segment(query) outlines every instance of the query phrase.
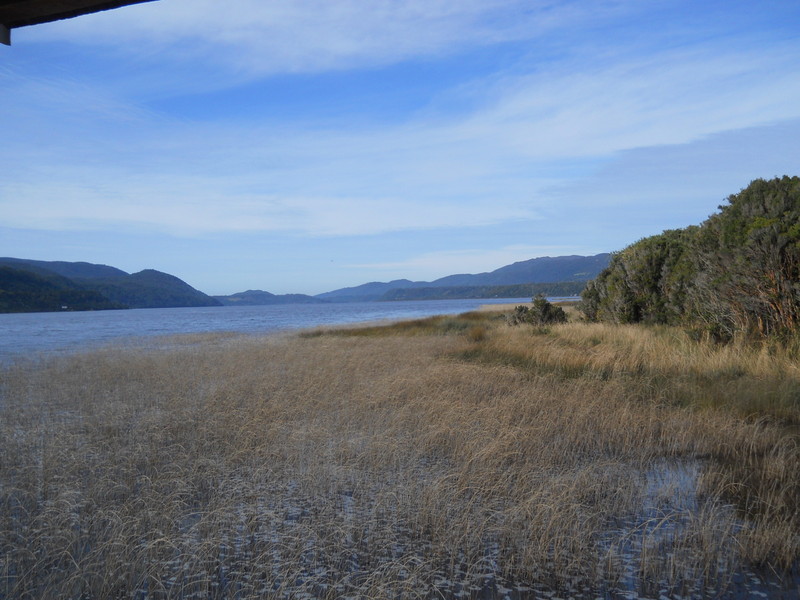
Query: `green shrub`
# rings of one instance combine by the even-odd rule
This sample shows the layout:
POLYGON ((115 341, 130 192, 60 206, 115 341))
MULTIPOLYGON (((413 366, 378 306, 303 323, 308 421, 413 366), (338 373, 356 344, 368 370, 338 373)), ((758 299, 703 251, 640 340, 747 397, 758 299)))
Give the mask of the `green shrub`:
POLYGON ((608 267, 585 286, 580 307, 588 320, 622 323, 645 323, 681 325, 708 335, 712 340, 725 341, 744 334, 790 341, 800 327, 800 177, 785 177, 768 180, 755 180, 738 194, 731 195, 719 211, 699 226, 667 231, 641 240, 614 254, 608 267))
POLYGON ((556 323, 563 323, 567 322, 567 316, 565 311, 560 307, 552 304, 542 295, 538 295, 532 299, 532 306, 516 306, 514 311, 509 317, 509 322, 512 326, 524 323, 539 326, 556 323))

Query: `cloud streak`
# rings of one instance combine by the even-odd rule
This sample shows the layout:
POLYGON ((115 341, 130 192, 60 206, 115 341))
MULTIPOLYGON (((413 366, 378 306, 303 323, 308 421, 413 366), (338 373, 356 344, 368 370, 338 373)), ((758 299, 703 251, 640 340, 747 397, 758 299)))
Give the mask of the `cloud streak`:
POLYGON ((0 121, 5 139, 0 148, 0 221, 7 228, 53 232, 122 232, 197 240, 255 238, 343 247, 385 238, 408 252, 377 250, 369 262, 342 256, 342 262, 367 272, 413 270, 428 273, 463 262, 490 269, 537 252, 615 249, 679 215, 708 214, 724 196, 749 183, 739 177, 764 176, 763 165, 780 165, 797 145, 796 124, 800 118, 800 47, 791 28, 771 22, 797 9, 781 2, 747 16, 714 1, 698 8, 680 0, 571 2, 499 0, 432 1, 356 0, 278 2, 234 0, 221 9, 218 0, 165 0, 20 31, 12 50, 23 58, 0 69, 0 121), (730 146, 751 141, 751 151, 731 154, 730 146), (281 102, 292 103, 293 94, 307 94, 289 111, 281 102), (339 95, 335 110, 326 91, 339 95), (686 181, 702 191, 688 195, 686 181), (704 194, 709 207, 696 209, 704 194), (428 76, 423 92, 416 79, 428 76))
POLYGON ((800 117, 800 86, 790 66, 800 58, 799 50, 778 44, 757 56, 735 52, 721 54, 705 47, 601 66, 592 63, 504 77, 489 84, 480 108, 458 118, 424 115, 408 122, 352 131, 341 128, 312 128, 302 123, 183 123, 91 87, 69 82, 13 80, 4 104, 20 117, 14 153, 24 153, 28 178, 9 176, 0 185, 5 197, 17 200, 0 204, 0 215, 10 226, 62 228, 101 227, 105 221, 187 235, 221 231, 289 231, 309 235, 367 235, 414 228, 469 227, 537 217, 545 189, 558 183, 561 170, 569 178, 591 174, 595 159, 635 148, 689 142, 720 131, 744 128, 770 121, 800 117), (46 145, 28 143, 44 134, 50 138, 46 145))
POLYGON ((295 2, 266 2, 262 0, 239 0, 222 5, 216 0, 169 0, 146 6, 135 6, 85 17, 69 26, 50 25, 30 34, 33 40, 54 40, 113 47, 117 52, 132 48, 141 57, 143 48, 179 50, 161 59, 176 62, 201 58, 246 73, 262 75, 374 67, 418 57, 441 56, 476 46, 491 45, 539 37, 591 19, 595 22, 606 14, 619 11, 621 3, 604 0, 589 2, 554 2, 543 0, 465 0, 455 3, 444 0, 373 0, 367 3, 356 0, 299 0, 295 2))

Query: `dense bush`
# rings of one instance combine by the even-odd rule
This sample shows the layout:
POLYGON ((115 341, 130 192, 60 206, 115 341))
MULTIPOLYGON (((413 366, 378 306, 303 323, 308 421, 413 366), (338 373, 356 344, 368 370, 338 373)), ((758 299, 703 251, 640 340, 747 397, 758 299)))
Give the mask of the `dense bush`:
POLYGON ((683 324, 702 328, 721 338, 729 338, 739 332, 781 336, 793 332, 800 321, 800 178, 785 176, 768 181, 756 180, 738 194, 730 196, 727 204, 698 227, 667 231, 639 241, 614 255, 608 268, 589 284, 582 295, 581 307, 588 319, 626 323, 641 322, 683 324))
POLYGON ((594 280, 588 284, 582 295, 581 308, 590 319, 623 323, 647 322, 652 323, 675 323, 681 321, 686 310, 688 290, 696 274, 696 268, 691 256, 691 247, 698 228, 694 227, 681 230, 671 230, 642 240, 613 255, 610 265, 594 280))
POLYGON ((525 323, 539 326, 556 323, 565 323, 567 320, 567 316, 564 310, 560 307, 552 304, 542 295, 538 295, 532 299, 532 306, 516 306, 514 311, 509 318, 509 324, 516 325, 525 323))
POLYGON ((800 177, 785 177, 770 181, 757 180, 740 193, 729 198, 729 203, 704 223, 696 244, 696 256, 699 272, 693 292, 695 316, 728 336, 739 330, 757 331, 767 335, 784 335, 795 330, 800 318, 800 177))

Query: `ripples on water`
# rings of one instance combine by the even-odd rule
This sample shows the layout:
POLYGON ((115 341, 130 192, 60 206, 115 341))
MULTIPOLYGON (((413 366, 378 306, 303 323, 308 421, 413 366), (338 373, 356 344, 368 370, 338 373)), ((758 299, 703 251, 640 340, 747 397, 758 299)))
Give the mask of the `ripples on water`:
POLYGON ((0 314, 0 363, 8 363, 16 358, 73 351, 77 349, 89 348, 124 339, 194 333, 227 332, 258 334, 310 327, 382 320, 418 318, 438 314, 455 314, 468 311, 488 303, 526 303, 526 299, 482 299, 324 304, 306 304, 259 306, 238 306, 41 313, 0 314))

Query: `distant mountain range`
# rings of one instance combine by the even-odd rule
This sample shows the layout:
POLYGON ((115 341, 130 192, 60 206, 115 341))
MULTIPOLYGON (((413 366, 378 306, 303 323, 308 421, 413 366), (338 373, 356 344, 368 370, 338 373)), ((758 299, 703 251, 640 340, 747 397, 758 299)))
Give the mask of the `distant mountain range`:
POLYGON ((437 300, 442 299, 480 299, 503 298, 531 298, 540 294, 549 297, 571 297, 578 296, 586 285, 586 281, 575 281, 573 282, 533 283, 491 286, 453 286, 431 287, 405 288, 392 289, 386 292, 380 297, 379 301, 437 300))
POLYGON ((94 310, 114 308, 155 308, 197 306, 220 306, 220 302, 195 289, 178 278, 162 272, 150 269, 131 274, 113 267, 82 262, 41 261, 6 257, 0 259, 0 312, 33 312, 67 310, 94 310))
MULTIPOLYGON (((525 288, 502 291, 503 287, 530 284, 549 284, 555 291, 556 285, 571 281, 573 285, 553 294, 546 286, 538 288, 547 295, 576 295, 583 289, 585 282, 595 278, 608 264, 611 256, 608 252, 592 256, 580 256, 542 257, 514 263, 488 273, 451 275, 429 282, 416 282, 405 279, 383 282, 373 282, 354 287, 344 288, 320 294, 315 297, 334 302, 343 302, 410 299, 517 297, 504 294, 522 292, 525 288)), ((530 295, 523 292, 519 297, 530 295)))
POLYGON ((325 303, 325 300, 311 296, 302 294, 289 294, 277 295, 261 290, 249 290, 226 296, 214 296, 212 297, 224 305, 252 306, 259 305, 294 304, 325 303))
POLYGON ((515 263, 487 273, 452 275, 428 282, 403 279, 386 282, 373 282, 311 296, 300 294, 277 295, 263 290, 249 290, 226 296, 208 296, 173 275, 150 269, 131 274, 114 267, 83 262, 45 261, 14 258, 0 258, 0 312, 27 312, 73 310, 95 310, 119 308, 151 308, 235 305, 242 306, 309 303, 504 297, 528 297, 541 293, 550 296, 567 296, 579 294, 587 281, 596 277, 608 264, 611 255, 606 253, 593 256, 542 257, 515 263))

